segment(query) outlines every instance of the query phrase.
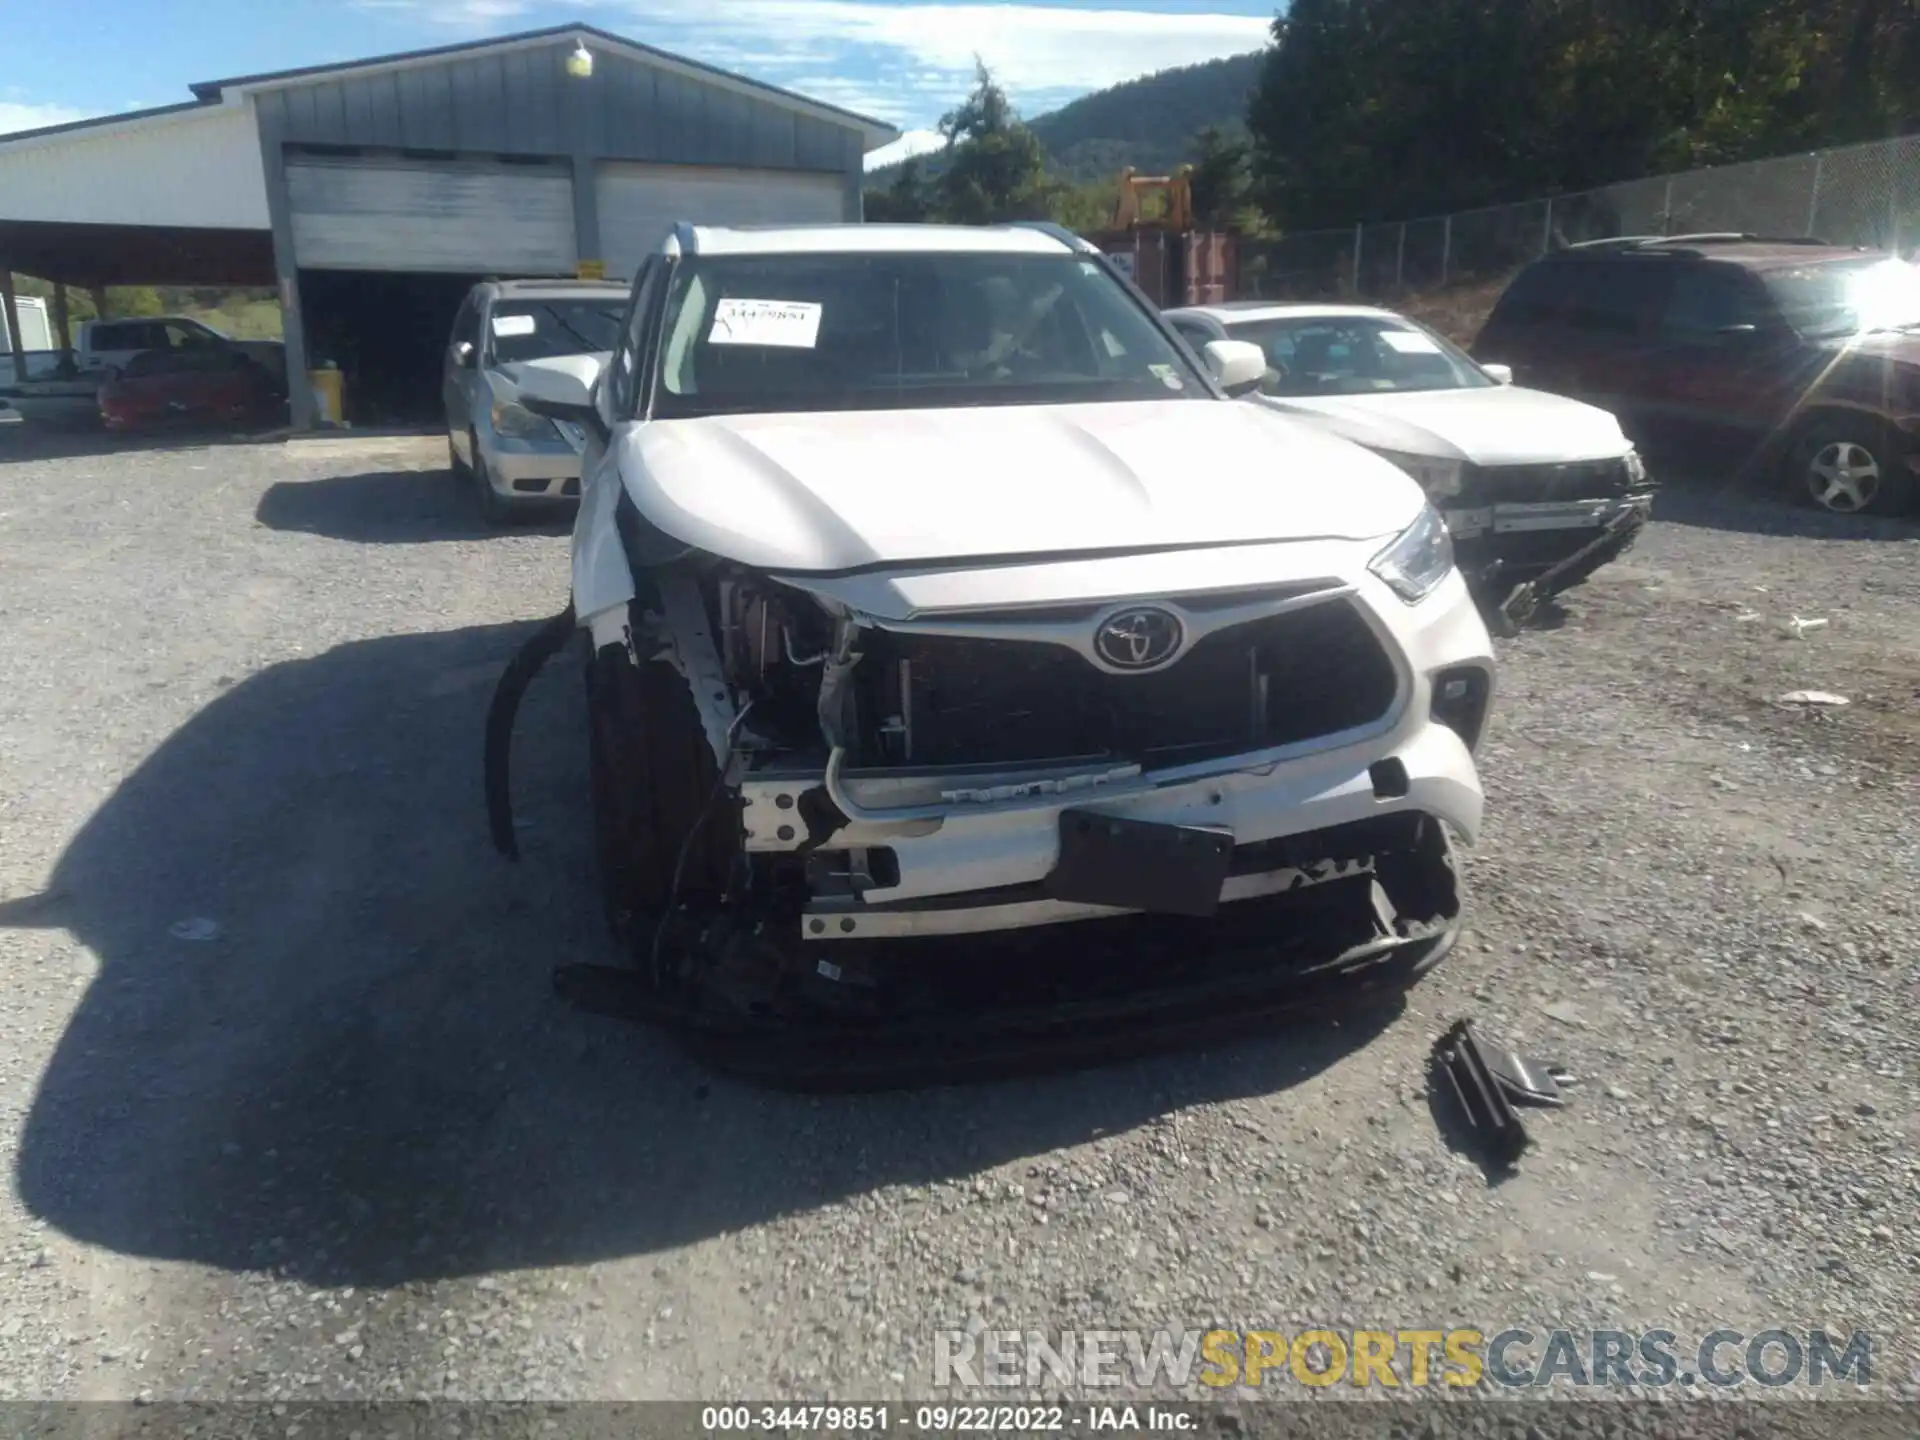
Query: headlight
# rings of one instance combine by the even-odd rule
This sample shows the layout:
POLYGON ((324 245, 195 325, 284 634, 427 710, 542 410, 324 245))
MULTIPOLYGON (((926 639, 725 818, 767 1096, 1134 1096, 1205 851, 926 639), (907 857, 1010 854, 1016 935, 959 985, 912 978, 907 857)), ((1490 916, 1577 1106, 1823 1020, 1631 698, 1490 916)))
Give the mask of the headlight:
POLYGON ((1460 494, 1464 462, 1457 460, 1382 449, 1376 449, 1375 453, 1388 460, 1414 478, 1432 499, 1446 499, 1460 494))
POLYGON ((1630 483, 1636 486, 1643 485, 1647 479, 1647 473, 1643 460, 1636 449, 1630 449, 1625 457, 1626 472, 1630 483))
POLYGON ((495 433, 503 437, 525 439, 547 436, 555 433, 551 421, 534 413, 515 401, 495 400, 491 408, 491 423, 495 433))
POLYGON ((1431 593, 1454 568, 1453 542, 1443 518, 1433 506, 1427 505, 1413 523, 1369 562, 1369 570, 1382 580, 1409 604, 1417 603, 1431 593))

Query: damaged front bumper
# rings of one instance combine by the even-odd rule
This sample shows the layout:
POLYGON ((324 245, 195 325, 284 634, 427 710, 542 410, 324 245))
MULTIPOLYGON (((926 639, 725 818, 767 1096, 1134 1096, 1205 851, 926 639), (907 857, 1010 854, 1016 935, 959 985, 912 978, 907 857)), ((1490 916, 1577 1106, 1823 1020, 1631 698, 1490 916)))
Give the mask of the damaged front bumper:
MULTIPOLYGON (((1138 572, 1168 557, 1092 561, 1116 578, 1063 577, 1091 593, 1148 593, 1194 637, 1184 659, 1154 675, 1108 677, 1075 654, 1126 601, 1036 605, 1024 571, 1019 607, 968 610, 845 604, 822 582, 786 587, 737 570, 657 567, 646 603, 588 614, 597 832, 610 917, 632 968, 567 967, 560 991, 582 1005, 664 1024, 757 1061, 792 1037, 799 1067, 875 1069, 887 1044, 903 1062, 955 1047, 975 1057, 1106 1036, 1128 1052, 1160 1035, 1414 978, 1444 953, 1459 917, 1451 844, 1478 836, 1483 802, 1473 759, 1493 698, 1492 646, 1458 573, 1413 605, 1361 566, 1346 580, 1331 546, 1324 565, 1290 555, 1300 580, 1278 584, 1248 549, 1222 556, 1207 591, 1174 593, 1138 572), (1247 566, 1258 589, 1231 586, 1233 563, 1247 566)), ((503 762, 520 677, 569 622, 560 616, 507 675, 489 732, 495 843, 513 853, 503 762)), ((996 583, 976 570, 965 577, 974 596, 996 583)))
MULTIPOLYGON (((814 893, 795 921, 794 938, 826 946, 867 939, 909 939, 1016 930, 1175 908, 1174 896, 1207 893, 1212 865, 1222 869, 1211 903, 1175 911, 1191 915, 1305 887, 1357 858, 1335 848, 1322 855, 1303 839, 1391 815, 1431 816, 1470 841, 1479 831, 1483 802, 1467 739, 1444 723, 1427 720, 1386 751, 1372 747, 1248 763, 1145 776, 1099 767, 1023 780, 1020 774, 844 775, 836 788, 859 799, 862 814, 884 816, 886 805, 903 808, 931 792, 948 798, 944 816, 931 819, 857 819, 836 827, 831 845, 892 882, 841 895, 814 893), (1188 860, 1174 841, 1169 854, 1145 860, 1137 905, 1116 904, 1110 872, 1169 834, 1161 826, 1195 838, 1188 860), (1130 824, 1128 836, 1070 870, 1064 862, 1076 822, 1088 817, 1130 824), (1200 854, 1207 835, 1225 842, 1225 858, 1200 854), (1020 796, 1024 784, 1053 790, 1036 796, 1020 796)), ((797 819, 826 788, 823 774, 774 770, 750 775, 741 784, 748 852, 799 849, 806 833, 797 819)))
POLYGON ((1500 600, 1488 613, 1495 629, 1510 636, 1533 617, 1541 603, 1578 585, 1631 549, 1651 518, 1654 494, 1650 490, 1623 497, 1600 500, 1501 505, 1445 512, 1455 537, 1457 560, 1472 589, 1486 601, 1500 600))
POLYGON ((703 1060, 734 1074, 795 1089, 868 1089, 947 1082, 1035 1068, 1055 1069, 1254 1033, 1310 1012, 1352 1017, 1387 1005, 1446 957, 1457 936, 1461 896, 1445 830, 1429 818, 1404 814, 1297 837, 1302 884, 1221 908, 1212 919, 1115 913, 1061 931, 1037 927, 998 935, 990 946, 965 933, 799 946, 715 916, 677 942, 701 951, 709 981, 698 996, 675 996, 644 983, 635 972, 576 965, 556 972, 558 993, 588 1011, 665 1026, 678 1033, 703 1060), (1346 856, 1330 866, 1305 856, 1346 856))
POLYGON ((1625 535, 1623 550, 1651 517, 1653 495, 1651 491, 1629 496, 1587 500, 1505 504, 1444 510, 1462 570, 1472 578, 1495 576, 1515 583, 1542 574, 1583 550, 1604 534, 1625 535))

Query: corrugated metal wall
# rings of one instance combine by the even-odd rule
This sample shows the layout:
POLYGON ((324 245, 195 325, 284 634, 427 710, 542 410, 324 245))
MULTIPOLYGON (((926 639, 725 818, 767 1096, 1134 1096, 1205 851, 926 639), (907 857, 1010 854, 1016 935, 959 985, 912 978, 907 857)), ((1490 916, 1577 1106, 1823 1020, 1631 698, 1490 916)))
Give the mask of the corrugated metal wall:
POLYGON ((266 230, 269 222, 262 158, 253 116, 245 105, 215 107, 96 133, 83 131, 0 150, 0 209, 8 220, 266 230))
POLYGON ((608 162, 599 167, 597 190, 600 253, 613 277, 632 276, 645 255, 679 219, 707 225, 800 224, 834 223, 844 219, 844 197, 838 176, 608 162))
POLYGON ((586 155, 609 159, 858 173, 863 159, 859 133, 783 106, 613 54, 598 52, 593 76, 577 80, 564 72, 571 41, 544 47, 479 55, 377 74, 349 75, 261 93, 257 97, 266 133, 285 143, 491 154, 586 155))
POLYGON ((300 267, 401 272, 569 274, 576 260, 572 179, 567 168, 530 165, 478 166, 377 163, 357 160, 289 163, 287 175, 295 256, 300 267))

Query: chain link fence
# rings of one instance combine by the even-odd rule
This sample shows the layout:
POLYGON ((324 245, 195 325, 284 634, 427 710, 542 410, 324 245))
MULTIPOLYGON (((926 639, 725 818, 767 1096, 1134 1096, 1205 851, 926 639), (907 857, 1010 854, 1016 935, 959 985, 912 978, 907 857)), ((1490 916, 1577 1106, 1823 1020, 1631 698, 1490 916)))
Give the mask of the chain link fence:
POLYGON ((1270 241, 1244 240, 1240 246, 1238 297, 1250 299, 1384 299, 1504 279, 1533 259, 1564 245, 1623 236, 1731 232, 1780 237, 1816 236, 1831 243, 1902 252, 1920 243, 1920 135, 1656 177, 1574 194, 1419 219, 1306 232, 1270 241))

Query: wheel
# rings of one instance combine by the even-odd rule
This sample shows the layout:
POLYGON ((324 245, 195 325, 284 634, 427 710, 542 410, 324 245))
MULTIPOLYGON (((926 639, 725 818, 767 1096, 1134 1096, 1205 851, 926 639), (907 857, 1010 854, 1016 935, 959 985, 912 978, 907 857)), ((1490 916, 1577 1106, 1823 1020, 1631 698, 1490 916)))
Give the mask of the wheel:
POLYGON ((472 460, 469 469, 470 480, 484 522, 490 526, 504 526, 514 518, 512 509, 499 495, 492 483, 483 454, 474 435, 470 432, 469 443, 472 460))
POLYGON ((1797 438, 1787 461, 1793 489, 1816 507, 1837 514, 1886 514, 1903 508, 1911 495, 1911 478, 1904 468, 1904 460, 1882 428, 1861 420, 1816 420, 1797 438))
POLYGON ((684 679, 663 660, 635 666, 623 646, 609 646, 591 659, 586 676, 593 820, 602 892, 608 923, 616 939, 636 957, 645 958, 659 917, 676 904, 702 908, 716 902, 723 893, 740 844, 738 810, 719 789, 720 773, 684 679))

